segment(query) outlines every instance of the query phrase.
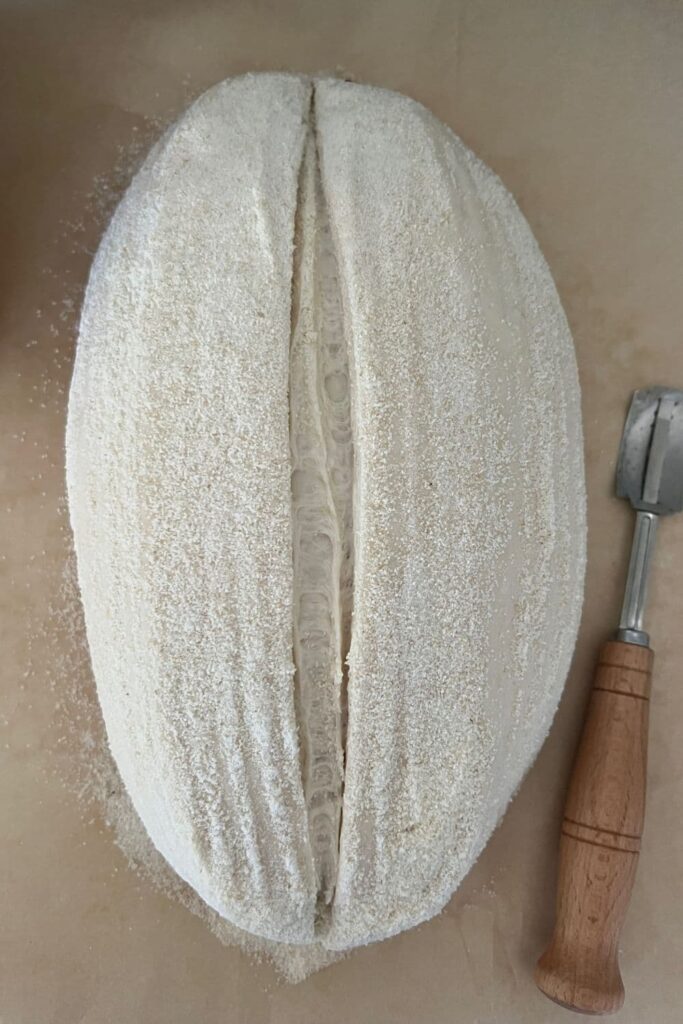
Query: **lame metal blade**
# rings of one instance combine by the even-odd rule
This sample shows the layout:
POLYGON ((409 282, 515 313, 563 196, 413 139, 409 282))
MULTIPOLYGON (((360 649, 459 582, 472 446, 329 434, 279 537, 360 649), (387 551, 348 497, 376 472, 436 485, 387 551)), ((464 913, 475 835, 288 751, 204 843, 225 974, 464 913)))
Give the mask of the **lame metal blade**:
POLYGON ((624 429, 618 458, 616 491, 618 496, 627 498, 635 509, 664 515, 683 511, 683 391, 662 387, 653 387, 634 392, 624 429))

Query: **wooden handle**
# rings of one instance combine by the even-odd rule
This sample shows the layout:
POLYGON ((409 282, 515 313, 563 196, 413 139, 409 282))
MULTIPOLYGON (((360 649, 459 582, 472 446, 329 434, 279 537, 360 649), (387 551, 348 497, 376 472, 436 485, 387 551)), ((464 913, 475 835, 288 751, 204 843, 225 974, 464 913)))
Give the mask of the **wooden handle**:
POLYGON ((648 714, 653 652, 649 648, 610 640, 602 647, 584 728, 574 764, 561 833, 555 930, 548 948, 538 962, 535 977, 538 987, 551 999, 573 1010, 602 1015, 616 1011, 623 1005, 624 989, 618 965, 618 942, 634 882, 644 818, 645 800, 648 714))

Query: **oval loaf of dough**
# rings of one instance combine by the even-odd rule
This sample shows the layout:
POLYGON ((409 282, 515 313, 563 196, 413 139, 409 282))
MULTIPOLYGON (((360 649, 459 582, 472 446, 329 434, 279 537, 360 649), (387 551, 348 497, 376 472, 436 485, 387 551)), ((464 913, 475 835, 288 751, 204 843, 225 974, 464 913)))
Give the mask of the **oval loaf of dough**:
POLYGON ((585 520, 579 390, 571 340, 549 271, 518 208, 498 180, 452 133, 418 104, 396 93, 335 80, 266 73, 228 80, 204 94, 156 145, 118 208, 95 258, 84 306, 69 406, 67 467, 70 506, 90 649, 110 746, 132 800, 156 847, 203 899, 237 927, 270 939, 342 949, 388 936, 438 913, 479 854, 547 734, 567 672, 580 616, 584 566, 585 520))

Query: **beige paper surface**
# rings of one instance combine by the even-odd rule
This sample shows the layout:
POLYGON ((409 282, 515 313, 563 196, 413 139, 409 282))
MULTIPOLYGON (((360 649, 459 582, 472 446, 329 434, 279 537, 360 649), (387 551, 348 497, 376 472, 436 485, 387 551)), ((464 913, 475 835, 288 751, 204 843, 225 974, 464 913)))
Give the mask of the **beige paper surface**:
MULTIPOLYGON (((596 646, 616 621, 629 539, 631 515, 612 495, 614 462, 628 395, 634 387, 661 382, 683 387, 683 7, 663 0, 452 0, 159 2, 154 0, 6 3, 0 13, 0 62, 4 85, 0 116, 2 247, 0 254, 1 582, 2 683, 0 699, 0 1017, 3 1024, 338 1024, 401 1024, 418 1020, 438 1024, 541 1024, 572 1019, 537 993, 530 973, 551 925, 557 829, 562 797, 596 646), (550 263, 574 333, 583 389, 589 505, 589 565, 584 619, 573 670, 551 736, 497 834, 443 915, 418 929, 358 952, 295 987, 282 984, 272 969, 220 944, 199 920, 131 873, 105 825, 63 783, 75 754, 62 706, 70 686, 69 645, 59 615, 68 530, 63 501, 63 429, 74 338, 74 316, 111 193, 127 181, 137 138, 144 149, 166 121, 213 82, 247 69, 335 70, 408 93, 426 104, 495 169, 516 196, 550 263)), ((673 1024, 680 1021, 683 998, 683 691, 683 518, 662 526, 649 617, 656 655, 647 825, 637 885, 621 946, 627 994, 623 1024, 673 1024)))

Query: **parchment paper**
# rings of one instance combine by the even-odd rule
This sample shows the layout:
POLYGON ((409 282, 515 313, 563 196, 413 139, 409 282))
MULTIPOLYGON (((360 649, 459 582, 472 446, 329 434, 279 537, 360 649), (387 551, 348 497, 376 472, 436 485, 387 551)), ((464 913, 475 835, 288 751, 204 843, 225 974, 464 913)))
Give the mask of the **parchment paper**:
MULTIPOLYGON (((531 971, 551 927, 557 834, 563 794, 597 646, 616 621, 631 529, 630 511, 612 496, 615 457, 629 393, 636 387, 661 382, 683 387, 683 7, 664 0, 449 0, 307 0, 6 2, 0 11, 2 240, 0 292, 2 685, 0 715, 0 1015, 1 1024, 312 1024, 433 1022, 475 1024, 548 1024, 572 1019, 536 992, 531 971), (428 105, 495 169, 517 197, 552 268, 574 333, 583 388, 590 527, 585 615, 572 673, 549 741, 483 856, 441 917, 393 940, 361 950, 294 987, 282 984, 272 969, 220 944, 198 919, 130 872, 103 821, 65 785, 76 752, 63 718, 71 664, 59 618, 68 530, 63 504, 63 428, 77 311, 90 260, 112 201, 127 179, 136 156, 195 95, 229 74, 270 68, 335 72, 406 92, 428 105)), ((628 992, 623 1024, 676 1024, 683 1000, 683 686, 683 519, 663 524, 648 615, 656 653, 647 825, 636 888, 620 957, 628 992)))

